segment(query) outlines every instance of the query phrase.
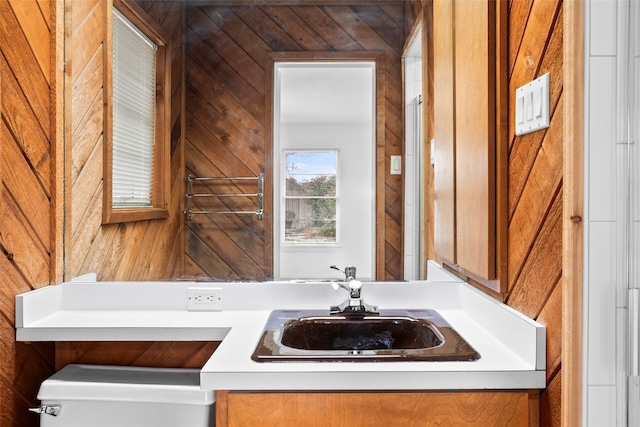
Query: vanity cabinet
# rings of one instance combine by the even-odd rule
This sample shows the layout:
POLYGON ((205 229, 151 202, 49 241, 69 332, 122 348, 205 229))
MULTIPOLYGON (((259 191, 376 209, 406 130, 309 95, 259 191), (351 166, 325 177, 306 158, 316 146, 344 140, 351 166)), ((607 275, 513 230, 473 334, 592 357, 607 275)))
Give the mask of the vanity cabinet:
POLYGON ((434 250, 442 263, 466 278, 484 285, 498 293, 505 293, 506 280, 501 280, 506 272, 506 220, 503 213, 506 209, 506 154, 506 143, 503 137, 506 133, 505 101, 506 75, 501 72, 505 41, 504 4, 489 0, 456 2, 433 0, 434 20, 434 97, 433 101, 434 117, 434 250))
POLYGON ((312 427, 386 427, 390 426, 401 427, 418 426, 422 427, 447 425, 464 426, 492 426, 525 427, 538 425, 538 391, 516 391, 477 391, 365 392, 261 392, 217 391, 216 396, 216 426, 221 427, 233 427, 256 426, 265 427, 286 425, 312 427))

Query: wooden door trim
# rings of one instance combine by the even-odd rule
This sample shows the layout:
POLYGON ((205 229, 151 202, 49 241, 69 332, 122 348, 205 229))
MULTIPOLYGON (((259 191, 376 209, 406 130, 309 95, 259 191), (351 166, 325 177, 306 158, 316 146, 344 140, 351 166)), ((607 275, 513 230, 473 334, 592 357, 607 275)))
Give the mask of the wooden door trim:
MULTIPOLYGON (((274 95, 273 90, 274 68, 275 62, 346 61, 358 62, 367 61, 376 62, 376 121, 375 178, 376 182, 375 207, 375 280, 385 280, 385 247, 386 243, 385 226, 386 147, 385 130, 385 71, 384 53, 376 51, 288 51, 286 52, 272 52, 267 56, 265 91, 265 116, 266 120, 265 133, 265 176, 273 178, 273 131, 272 126, 274 118, 274 95)), ((274 240, 272 223, 273 199, 272 189, 267 185, 265 189, 265 205, 272 208, 264 210, 269 212, 269 216, 265 215, 265 221, 269 221, 265 233, 265 258, 271 266, 271 271, 273 275, 273 244, 274 240)))
POLYGON ((564 426, 581 425, 582 413, 583 288, 584 176, 584 2, 570 1, 563 4, 564 12, 563 32, 564 36, 563 57, 563 91, 564 101, 563 148, 563 203, 562 318, 562 360, 561 421, 564 426))

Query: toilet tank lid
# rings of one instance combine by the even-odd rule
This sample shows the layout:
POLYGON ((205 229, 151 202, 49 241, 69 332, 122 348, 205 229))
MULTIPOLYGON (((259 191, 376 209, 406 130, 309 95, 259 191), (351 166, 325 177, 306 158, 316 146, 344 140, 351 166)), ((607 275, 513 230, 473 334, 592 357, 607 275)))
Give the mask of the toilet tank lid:
POLYGON ((46 380, 42 383, 37 398, 42 401, 86 400, 185 404, 198 405, 211 405, 214 401, 214 391, 200 389, 200 372, 196 369, 150 368, 117 366, 72 364, 65 367, 46 380))

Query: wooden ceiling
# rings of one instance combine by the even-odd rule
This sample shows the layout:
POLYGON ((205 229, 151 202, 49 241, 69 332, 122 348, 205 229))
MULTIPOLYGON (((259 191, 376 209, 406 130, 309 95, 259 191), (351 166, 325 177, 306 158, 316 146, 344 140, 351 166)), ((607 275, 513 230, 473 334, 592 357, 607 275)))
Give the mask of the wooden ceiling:
POLYGON ((189 5, 200 6, 206 5, 225 6, 249 6, 253 5, 258 6, 318 6, 371 5, 376 5, 398 3, 402 3, 403 0, 317 0, 181 0, 189 5))

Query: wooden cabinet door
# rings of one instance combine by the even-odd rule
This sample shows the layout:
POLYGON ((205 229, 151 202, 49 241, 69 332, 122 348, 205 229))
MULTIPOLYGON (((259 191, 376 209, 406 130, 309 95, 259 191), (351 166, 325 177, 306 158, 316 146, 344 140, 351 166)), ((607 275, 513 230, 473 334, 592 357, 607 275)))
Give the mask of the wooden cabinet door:
POLYGON ((486 279, 495 279, 495 213, 496 209, 495 188, 496 129, 495 110, 495 4, 491 1, 458 1, 454 3, 455 65, 455 92, 456 180, 456 263, 465 269, 486 279))
POLYGON ((434 110, 434 136, 435 140, 433 156, 435 160, 434 167, 434 250, 442 260, 452 263, 456 261, 455 192, 455 134, 454 63, 453 2, 446 0, 433 0, 433 42, 434 98, 432 103, 434 110))
POLYGON ((216 426, 221 427, 244 427, 248 426, 271 427, 291 426, 318 427, 414 427, 447 426, 473 427, 482 426, 507 427, 528 427, 536 424, 538 416, 538 391, 530 392, 524 390, 502 391, 490 391, 438 392, 239 392, 216 391, 216 426))
POLYGON ((433 0, 434 42, 434 133, 435 137, 434 156, 434 250, 443 262, 454 265, 456 269, 466 276, 491 281, 497 278, 496 259, 496 38, 496 3, 492 0, 463 0, 457 1, 433 0))

